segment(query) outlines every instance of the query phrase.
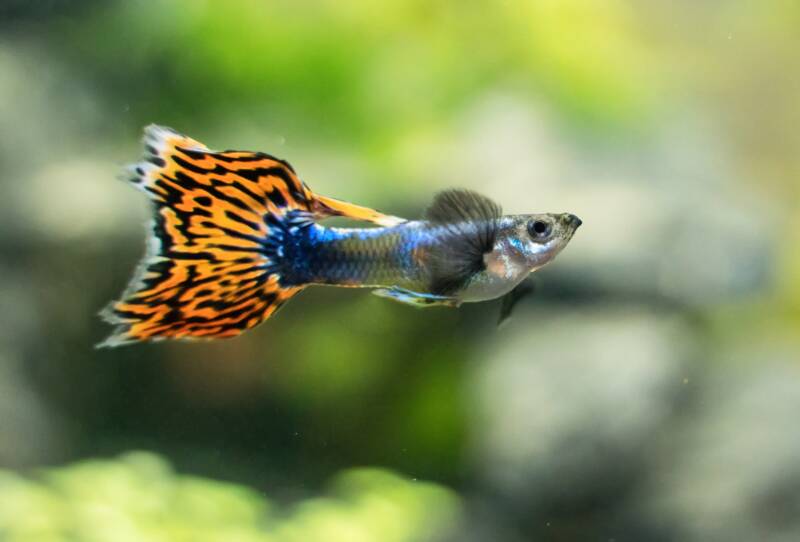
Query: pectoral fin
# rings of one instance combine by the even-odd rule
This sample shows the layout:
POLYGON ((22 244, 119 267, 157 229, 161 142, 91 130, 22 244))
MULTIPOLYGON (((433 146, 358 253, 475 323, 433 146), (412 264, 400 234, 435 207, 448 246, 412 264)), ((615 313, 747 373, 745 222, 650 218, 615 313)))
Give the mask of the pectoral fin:
POLYGON ((379 288, 372 291, 374 295, 417 307, 443 306, 448 307, 457 307, 462 303, 458 298, 417 292, 412 291, 397 287, 379 288))

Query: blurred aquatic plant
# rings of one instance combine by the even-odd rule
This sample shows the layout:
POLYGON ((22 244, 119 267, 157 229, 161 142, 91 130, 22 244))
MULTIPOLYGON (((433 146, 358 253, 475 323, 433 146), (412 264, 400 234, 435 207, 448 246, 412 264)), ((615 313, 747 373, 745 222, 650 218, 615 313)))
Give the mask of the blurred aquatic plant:
MULTIPOLYGON (((376 4, 362 0, 318 1, 305 4, 243 0, 223 3, 177 0, 160 0, 156 2, 116 2, 90 12, 82 21, 63 25, 52 34, 66 58, 80 59, 75 66, 123 100, 131 100, 131 112, 150 122, 155 117, 166 123, 236 109, 270 117, 274 127, 282 117, 314 119, 314 132, 342 137, 378 150, 428 126, 435 127, 471 99, 499 82, 541 95, 577 121, 606 125, 640 122, 653 107, 660 85, 634 22, 634 13, 622 2, 506 2, 499 6, 490 1, 429 3, 392 0, 376 4)), ((308 138, 308 126, 294 126, 308 138)))
POLYGON ((358 542, 375 541, 394 542, 435 540, 445 535, 456 519, 459 505, 453 492, 433 484, 406 480, 386 471, 375 469, 356 469, 345 471, 334 481, 330 495, 305 500, 284 514, 266 497, 249 488, 176 473, 158 455, 134 451, 114 460, 91 460, 45 471, 35 477, 24 477, 8 472, 0 472, 0 539, 9 542, 94 542, 155 541, 297 542, 315 540, 358 542))

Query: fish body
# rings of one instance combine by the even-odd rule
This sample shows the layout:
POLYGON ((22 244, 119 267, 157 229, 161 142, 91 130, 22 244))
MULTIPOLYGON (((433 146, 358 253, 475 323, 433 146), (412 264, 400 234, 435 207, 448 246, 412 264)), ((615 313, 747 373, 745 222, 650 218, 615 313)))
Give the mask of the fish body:
POLYGON ((151 126, 145 130, 145 159, 129 168, 128 180, 149 195, 155 206, 146 256, 125 293, 102 313, 117 329, 101 346, 168 338, 218 338, 235 336, 265 320, 295 293, 310 285, 372 288, 377 295, 418 306, 453 306, 500 297, 512 290, 531 273, 553 259, 568 243, 581 221, 571 214, 502 215, 500 207, 486 197, 467 190, 448 190, 437 195, 422 220, 408 220, 316 194, 300 181, 290 164, 266 154, 243 151, 212 151, 200 143, 165 127, 151 126), (329 228, 318 221, 331 216, 342 216, 377 224, 367 228, 329 228))
POLYGON ((503 295, 512 289, 531 273, 552 259, 568 241, 575 225, 573 215, 549 215, 542 217, 564 227, 567 232, 561 238, 557 235, 551 239, 552 245, 544 243, 522 243, 518 241, 517 225, 538 219, 531 215, 501 217, 496 224, 486 225, 466 223, 460 224, 455 235, 450 227, 427 221, 409 221, 393 227, 377 228, 330 228, 317 224, 312 224, 297 235, 287 255, 285 273, 288 283, 373 288, 393 286, 421 293, 453 296, 466 303, 493 299, 503 295), (491 250, 482 255, 483 266, 469 276, 461 288, 444 288, 436 285, 436 275, 429 262, 458 236, 463 235, 471 238, 480 227, 491 227, 498 229, 497 238, 491 250))

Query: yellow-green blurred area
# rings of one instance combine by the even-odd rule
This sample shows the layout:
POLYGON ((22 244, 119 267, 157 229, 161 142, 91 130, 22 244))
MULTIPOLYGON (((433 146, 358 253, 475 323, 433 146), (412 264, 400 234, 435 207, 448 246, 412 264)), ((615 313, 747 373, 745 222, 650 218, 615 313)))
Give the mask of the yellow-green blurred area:
POLYGON ((378 540, 397 542, 430 539, 443 531, 454 520, 454 501, 450 492, 426 483, 411 482, 381 471, 365 469, 348 471, 338 476, 332 496, 311 498, 289 511, 278 510, 258 492, 238 486, 174 473, 162 460, 150 454, 132 453, 114 461, 87 461, 70 467, 45 471, 36 482, 0 472, 0 531, 8 542, 34 542, 83 540, 162 541, 294 542, 320 540, 356 542, 378 540))
POLYGON ((800 291, 800 4, 795 1, 522 0, 441 2, 403 1, 3 0, 0 11, 0 541, 453 541, 604 540, 691 541, 800 539, 800 291), (437 191, 451 186, 474 189, 501 203, 507 212, 573 212, 585 222, 563 254, 535 276, 535 292, 520 302, 509 322, 497 327, 498 302, 418 311, 355 290, 308 288, 265 324, 235 340, 93 349, 110 331, 95 314, 122 291, 144 250, 147 199, 115 178, 123 165, 138 160, 142 127, 152 122, 170 126, 216 149, 262 150, 288 160, 314 191, 410 218, 417 218, 437 191))

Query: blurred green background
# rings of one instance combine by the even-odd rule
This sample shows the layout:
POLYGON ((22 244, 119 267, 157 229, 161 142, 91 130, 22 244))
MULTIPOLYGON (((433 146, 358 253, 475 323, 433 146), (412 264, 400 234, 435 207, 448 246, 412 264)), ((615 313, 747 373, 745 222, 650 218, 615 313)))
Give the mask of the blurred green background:
POLYGON ((0 541, 443 541, 612 540, 800 540, 800 147, 800 4, 794 1, 399 1, 3 0, 0 14, 0 541), (438 189, 455 186, 475 189, 502 203, 507 212, 574 212, 585 224, 556 262, 536 275, 537 291, 498 329, 498 303, 420 312, 353 290, 308 289, 266 324, 234 340, 209 343, 162 343, 98 351, 92 347, 109 333, 95 313, 121 292, 143 251, 146 198, 114 178, 122 165, 139 158, 141 128, 152 122, 171 126, 215 148, 263 150, 287 159, 317 192, 415 218, 438 189))

